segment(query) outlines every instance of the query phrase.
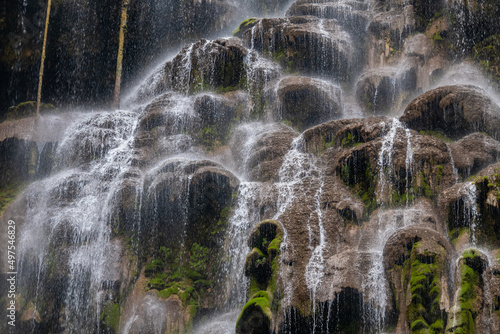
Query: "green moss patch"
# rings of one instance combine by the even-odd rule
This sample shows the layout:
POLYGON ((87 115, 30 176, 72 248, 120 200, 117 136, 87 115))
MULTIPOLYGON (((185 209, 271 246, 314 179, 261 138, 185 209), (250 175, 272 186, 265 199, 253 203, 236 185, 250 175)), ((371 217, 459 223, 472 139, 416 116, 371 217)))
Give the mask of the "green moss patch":
POLYGON ((239 317, 236 324, 236 334, 249 333, 268 333, 271 323, 272 315, 269 303, 269 299, 264 297, 258 297, 251 300, 245 304, 239 317))
POLYGON ((118 303, 114 303, 108 302, 105 307, 103 312, 101 313, 100 318, 101 322, 109 329, 111 329, 114 333, 118 332, 118 328, 120 319, 120 308, 118 303))
POLYGON ((463 252, 462 257, 459 262, 460 280, 460 286, 458 294, 458 309, 455 310, 451 320, 449 320, 449 326, 447 330, 456 333, 469 334, 476 333, 475 319, 479 315, 481 302, 479 302, 482 297, 480 292, 483 287, 482 273, 486 266, 485 260, 482 258, 482 254, 477 250, 473 249, 468 249, 463 252))
POLYGON ((233 32, 233 36, 237 36, 241 32, 247 28, 252 25, 256 22, 257 18, 253 17, 255 18, 248 18, 241 22, 237 29, 233 32))
POLYGON ((500 83, 500 35, 493 35, 488 38, 482 42, 475 45, 473 49, 474 59, 477 63, 479 63, 483 70, 490 78, 495 80, 498 83, 500 83))
MULTIPOLYGON (((446 322, 446 314, 442 311, 440 306, 441 294, 441 279, 443 272, 444 249, 440 246, 432 251, 428 250, 423 242, 417 241, 413 245, 409 245, 408 252, 401 266, 396 265, 393 270, 397 270, 401 279, 404 294, 410 293, 409 300, 411 301, 406 310, 406 319, 411 330, 411 333, 428 333, 437 334, 443 332, 443 327, 446 322)), ((404 296, 404 301, 408 298, 404 296)))
POLYGON ((258 224, 255 228, 249 240, 249 245, 254 247, 248 255, 245 265, 245 275, 250 278, 250 284, 248 290, 248 294, 251 298, 243 308, 237 321, 236 330, 236 334, 251 333, 269 333, 273 313, 278 311, 280 303, 279 293, 277 287, 277 281, 279 266, 279 254, 283 233, 281 228, 277 222, 273 220, 265 220, 258 224))
POLYGON ((422 135, 426 135, 435 137, 446 143, 450 143, 454 142, 454 140, 448 137, 443 131, 431 130, 427 130, 425 131, 423 130, 419 132, 422 135))
POLYGON ((159 259, 156 259, 150 262, 151 263, 146 264, 145 269, 145 273, 146 277, 152 277, 163 270, 164 266, 164 262, 163 261, 159 259))
POLYGON ((348 132, 344 134, 344 136, 341 141, 341 146, 347 148, 353 147, 358 145, 363 142, 359 133, 358 132, 348 131, 348 132))
POLYGON ((4 187, 0 189, 0 215, 2 214, 5 209, 24 189, 27 185, 27 183, 14 183, 16 184, 11 184, 4 187))

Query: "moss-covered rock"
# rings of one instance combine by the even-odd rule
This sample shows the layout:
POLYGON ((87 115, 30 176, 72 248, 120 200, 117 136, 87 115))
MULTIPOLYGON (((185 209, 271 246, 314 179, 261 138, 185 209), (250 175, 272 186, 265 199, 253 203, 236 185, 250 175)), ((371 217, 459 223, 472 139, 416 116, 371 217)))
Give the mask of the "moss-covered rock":
MULTIPOLYGON (((28 102, 23 102, 15 106, 9 107, 7 115, 6 120, 14 120, 27 117, 36 116, 36 101, 26 101, 28 102)), ((44 113, 53 112, 57 110, 53 104, 41 103, 40 108, 40 113, 44 113)))
MULTIPOLYGON (((407 318, 412 333, 421 333, 422 329, 429 333, 442 333, 445 320, 441 307, 441 300, 442 288, 441 283, 442 269, 442 263, 436 263, 436 256, 441 255, 425 250, 413 257, 409 257, 412 262, 410 270, 411 274, 409 285, 410 291, 410 305, 407 311, 407 318)), ((413 247, 419 252, 419 243, 415 243, 413 247)), ((403 267, 409 264, 405 263, 403 267)))
POLYGON ((488 38, 480 43, 476 44, 473 49, 474 58, 475 62, 479 63, 483 70, 488 76, 499 84, 500 84, 500 35, 493 35, 488 38))
POLYGON ((451 292, 450 275, 448 271, 454 251, 448 240, 437 232, 428 228, 420 227, 408 227, 397 232, 389 238, 384 250, 384 264, 391 287, 396 305, 398 323, 397 328, 402 331, 406 328, 412 333, 443 333, 447 320, 447 310, 452 296, 451 292))
POLYGON ((234 36, 242 38, 242 32, 243 31, 252 27, 254 27, 253 26, 257 20, 257 18, 253 17, 254 18, 249 18, 242 21, 238 27, 233 33, 234 36))
POLYGON ((271 220, 265 220, 259 223, 254 229, 249 239, 249 246, 252 248, 256 248, 262 251, 266 256, 268 255, 267 250, 270 245, 274 239, 278 238, 282 238, 283 234, 282 228, 277 221, 269 219, 271 220))
POLYGON ((251 252, 247 257, 245 265, 245 275, 250 278, 250 284, 248 292, 249 300, 243 308, 237 321, 236 328, 236 334, 253 333, 270 333, 273 318, 278 310, 279 301, 280 296, 277 285, 280 245, 283 235, 282 229, 278 222, 273 220, 266 220, 259 223, 254 229, 249 240, 249 246, 253 248, 251 252))
POLYGON ((352 190, 361 200, 365 206, 365 218, 375 210, 377 206, 377 198, 376 194, 377 176, 378 176, 376 166, 377 166, 375 153, 372 146, 368 144, 362 144, 353 148, 340 159, 337 169, 337 173, 345 184, 349 186, 352 190))
POLYGON ((146 277, 152 277, 163 270, 164 264, 162 260, 158 259, 156 259, 145 265, 145 273, 146 277))
POLYGON ((272 314, 270 309, 269 298, 262 294, 253 298, 245 304, 236 324, 236 334, 265 333, 269 333, 272 319, 272 314))
POLYGON ((454 305, 450 312, 446 333, 454 333, 469 334, 476 333, 477 326, 476 321, 477 317, 481 313, 484 300, 484 283, 482 274, 488 266, 488 261, 485 255, 475 249, 466 249, 463 253, 458 263, 458 268, 460 276, 460 284, 454 305))
POLYGON ((120 320, 120 305, 117 303, 108 302, 100 316, 100 321, 104 324, 105 328, 112 333, 118 333, 118 329, 120 320))
POLYGON ((178 55, 171 60, 166 62, 157 77, 152 77, 139 88, 136 98, 139 101, 147 101, 169 90, 192 94, 204 91, 215 91, 226 92, 246 88, 247 82, 247 71, 245 63, 246 58, 249 53, 238 38, 229 38, 210 41, 203 39, 187 46, 180 51, 178 55))

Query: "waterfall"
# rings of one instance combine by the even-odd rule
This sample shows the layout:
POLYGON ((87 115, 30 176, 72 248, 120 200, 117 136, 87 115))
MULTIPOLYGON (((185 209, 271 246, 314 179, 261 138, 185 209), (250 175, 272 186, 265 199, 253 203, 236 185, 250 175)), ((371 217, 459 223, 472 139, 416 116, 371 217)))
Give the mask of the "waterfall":
MULTIPOLYGON (((114 79, 121 7, 111 0, 85 1, 60 0, 52 3, 42 106, 39 117, 34 117, 33 102, 45 5, 31 0, 0 6, 0 74, 8 79, 0 84, 0 221, 16 223, 17 284, 9 284, 3 271, 0 292, 15 286, 16 292, 0 296, 0 306, 22 333, 204 333, 243 334, 458 332, 465 328, 492 333, 500 327, 498 269, 500 169, 498 66, 498 4, 494 1, 470 1, 264 0, 129 1, 126 33, 121 39, 124 48, 122 110, 109 111, 114 79)), ((4 247, 0 252, 4 269, 14 256, 4 247)), ((13 233, 0 233, 0 244, 6 244, 13 233)), ((10 324, 3 321, 0 332, 8 332, 10 324)))
POLYGON ((465 185, 464 211, 464 215, 467 222, 468 227, 470 231, 470 242, 472 247, 477 247, 477 240, 476 231, 477 225, 479 218, 479 214, 477 206, 477 189, 475 183, 470 182, 465 185))
POLYGON ((45 180, 33 184, 29 192, 27 214, 25 220, 25 228, 19 238, 19 269, 22 287, 28 289, 35 282, 36 295, 51 293, 43 282, 59 272, 67 272, 67 281, 61 295, 57 297, 68 306, 65 311, 67 328, 71 332, 78 332, 89 325, 95 326, 98 320, 93 314, 100 306, 95 297, 103 282, 116 280, 117 268, 112 265, 117 259, 119 249, 110 239, 111 231, 109 223, 114 206, 113 197, 123 176, 130 168, 133 134, 137 124, 137 115, 129 112, 121 111, 113 114, 105 113, 90 116, 70 127, 64 136, 58 151, 59 163, 63 166, 70 165, 70 169, 66 169, 45 180), (88 161, 86 167, 73 166, 66 160, 70 154, 80 149, 84 146, 88 161), (61 243, 66 245, 65 260, 53 251, 61 243), (88 141, 80 142, 83 134, 88 141), (40 231, 36 235, 29 232, 34 230, 40 231), (101 128, 106 123, 109 128, 101 128))

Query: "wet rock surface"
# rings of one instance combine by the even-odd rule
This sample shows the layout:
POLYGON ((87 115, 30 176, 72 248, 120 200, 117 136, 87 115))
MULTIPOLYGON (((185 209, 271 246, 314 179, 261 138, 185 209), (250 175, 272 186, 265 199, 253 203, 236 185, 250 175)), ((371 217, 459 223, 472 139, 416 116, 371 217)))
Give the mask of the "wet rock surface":
POLYGON ((289 77, 280 81, 277 92, 278 98, 278 117, 289 122, 295 127, 301 131, 331 119, 342 117, 342 108, 341 89, 327 82, 301 77, 289 77))
POLYGON ((390 114, 392 108, 397 108, 407 100, 415 90, 417 85, 417 77, 415 68, 408 66, 402 69, 381 68, 363 74, 357 84, 356 95, 358 102, 367 114, 373 114, 377 115, 386 114, 390 114))
POLYGON ((297 133, 284 125, 280 125, 264 131, 260 134, 256 136, 255 140, 248 149, 248 151, 241 151, 241 147, 248 138, 245 134, 246 131, 236 132, 231 144, 231 150, 237 161, 240 161, 250 180, 259 181, 268 181, 272 180, 276 181, 279 177, 278 173, 282 165, 284 157, 289 150, 293 139, 297 136, 297 133))
MULTIPOLYGON (((470 21, 465 32, 458 32, 457 1, 450 8, 440 1, 297 1, 291 4, 284 18, 251 18, 242 22, 233 37, 198 41, 200 30, 221 29, 230 22, 236 3, 224 1, 181 2, 175 13, 191 3, 196 11, 167 23, 180 25, 165 35, 158 48, 176 32, 193 33, 193 40, 155 70, 126 100, 128 110, 86 112, 52 122, 59 115, 42 115, 39 124, 29 117, 0 124, 0 188, 5 189, 11 180, 31 182, 14 202, 2 199, 2 217, 19 221, 20 268, 23 272, 18 314, 22 327, 44 332, 85 331, 99 333, 185 333, 194 328, 225 333, 478 333, 497 332, 500 325, 498 249, 500 245, 500 143, 500 107, 481 81, 463 80, 453 64, 461 59, 469 46, 483 40, 488 46, 490 30, 478 35, 482 22, 470 21), (453 45, 452 33, 466 38, 453 45)), ((251 2, 254 7, 264 6, 274 14, 283 1, 251 2)), ((462 11, 477 19, 476 9, 496 8, 488 1, 462 11)), ((146 45, 152 40, 139 41, 131 24, 131 44, 146 45)), ((8 234, 2 233, 0 241, 7 245, 8 234)))
POLYGON ((474 174, 486 166, 498 161, 500 154, 500 143, 489 136, 482 133, 474 133, 467 136, 454 143, 449 144, 449 147, 454 159, 455 165, 459 172, 465 179, 474 174))
POLYGON ((272 55, 278 62, 291 71, 298 71, 305 74, 328 75, 340 81, 348 81, 352 78, 351 74, 356 64, 352 62, 352 56, 356 51, 349 35, 337 24, 335 20, 314 18, 309 16, 299 17, 294 16, 286 19, 278 18, 255 20, 250 24, 240 28, 237 36, 241 36, 247 46, 272 55))
POLYGON ((403 115, 400 119, 404 123, 409 127, 418 131, 423 130, 435 130, 442 131, 451 138, 458 139, 472 132, 477 132, 482 131, 493 137, 498 139, 498 130, 500 127, 500 110, 497 104, 492 101, 482 90, 472 86, 447 86, 440 87, 423 94, 414 100, 407 106, 403 115))

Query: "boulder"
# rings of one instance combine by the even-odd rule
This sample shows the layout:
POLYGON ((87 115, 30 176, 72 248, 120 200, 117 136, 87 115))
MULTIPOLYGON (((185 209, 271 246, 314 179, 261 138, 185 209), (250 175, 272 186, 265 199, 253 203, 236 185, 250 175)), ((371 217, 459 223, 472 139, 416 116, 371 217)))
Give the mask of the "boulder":
POLYGON ((205 93, 197 95, 194 102, 194 111, 200 121, 194 128, 194 135, 196 142, 206 147, 215 149, 219 146, 227 144, 234 125, 241 120, 249 116, 250 111, 249 106, 250 104, 248 95, 240 90, 235 92, 227 93, 223 96, 205 93))
POLYGON ((152 135, 156 132, 160 132, 161 135, 166 136, 179 134, 185 132, 191 132, 196 125, 200 120, 194 112, 194 105, 191 100, 181 95, 170 92, 159 96, 149 103, 146 107, 143 114, 139 120, 139 130, 142 132, 147 132, 152 135))
MULTIPOLYGON (((141 229, 147 239, 153 237, 152 241, 161 242, 157 247, 164 245, 179 245, 179 223, 183 227, 187 238, 184 242, 189 244, 198 240, 209 240, 210 233, 214 230, 223 210, 232 205, 233 194, 239 183, 238 179, 231 173, 216 163, 206 160, 192 160, 181 158, 172 158, 166 160, 148 172, 145 178, 143 188, 138 190, 142 197, 138 199, 143 203, 140 214, 145 225, 141 229), (163 236, 161 240, 156 236, 163 236)), ((127 196, 121 198, 126 203, 137 203, 137 192, 126 191, 127 196)), ((128 217, 134 216, 129 212, 128 217)), ((131 225, 124 222, 126 226, 131 225)))
POLYGON ((130 111, 117 111, 113 113, 101 113, 89 114, 82 120, 71 125, 66 131, 66 135, 59 145, 57 153, 57 163, 63 166, 79 166, 103 158, 111 150, 118 147, 131 134, 135 120, 135 114, 130 111))
MULTIPOLYGON (((452 258, 456 255, 455 250, 445 236, 434 229, 429 228, 429 226, 411 226, 399 230, 389 237, 384 247, 384 266, 386 270, 391 268, 396 264, 401 265, 408 257, 408 251, 411 251, 414 244, 420 241, 424 241, 426 245, 426 249, 429 251, 433 250, 435 254, 439 254, 439 247, 442 247, 446 253, 441 255, 445 255, 447 257, 440 259, 446 261, 442 269, 446 270, 447 268, 446 264, 450 266, 452 258)), ((417 254, 421 254, 420 250, 417 254)))
POLYGON ((401 68, 387 67, 366 71, 357 82, 356 94, 356 98, 361 107, 367 114, 384 115, 395 112, 411 97, 417 86, 417 71, 415 67, 407 64, 401 68))
POLYGON ((278 107, 279 118, 289 122, 300 131, 302 131, 310 127, 338 117, 342 116, 343 107, 342 102, 342 92, 341 88, 325 81, 302 77, 286 77, 280 81, 277 89, 278 107))
POLYGON ((320 154, 326 149, 333 146, 339 146, 349 148, 364 143, 369 142, 385 135, 385 124, 390 119, 383 117, 368 117, 357 119, 345 119, 326 122, 306 130, 303 135, 306 143, 306 151, 313 153, 320 154))
POLYGON ((242 27, 236 35, 242 37, 248 47, 265 53, 269 53, 284 67, 291 71, 298 71, 305 74, 312 74, 330 77, 343 82, 348 81, 353 78, 353 72, 357 66, 356 57, 357 51, 351 40, 349 34, 340 28, 334 19, 320 19, 308 16, 301 17, 258 19, 242 27))
POLYGON ((408 132, 402 127, 397 127, 392 140, 387 136, 390 129, 385 128, 385 138, 378 138, 369 142, 358 144, 348 150, 344 150, 336 156, 335 170, 337 175, 359 196, 363 199, 370 213, 379 203, 392 204, 400 204, 419 196, 435 199, 440 191, 454 182, 453 168, 446 144, 434 137, 420 135, 413 132, 408 132))
POLYGON ((194 150, 193 145, 202 146, 207 151, 212 151, 227 143, 234 125, 249 116, 249 95, 241 90, 220 95, 209 93, 201 93, 192 97, 188 97, 172 92, 161 95, 148 104, 139 120, 138 132, 134 138, 134 166, 141 166, 151 165, 157 162, 158 158, 186 152, 190 150, 194 150))
POLYGON ((230 145, 232 154, 243 172, 251 181, 264 181, 277 180, 279 171, 281 167, 284 157, 289 151, 291 144, 297 133, 288 127, 282 124, 273 125, 273 124, 250 123, 250 124, 241 126, 236 129, 230 145))
POLYGON ((456 142, 448 144, 449 147, 454 160, 455 167, 462 176, 465 179, 492 163, 497 162, 500 157, 500 144, 499 142, 484 134, 480 133, 475 133, 468 135, 456 142))
POLYGON ((362 35, 366 30, 369 20, 369 4, 365 2, 353 0, 349 1, 336 2, 329 0, 324 0, 311 2, 306 0, 298 0, 293 3, 287 11, 286 16, 315 16, 322 19, 335 19, 344 29, 357 36, 362 35))
POLYGON ((384 248, 384 269, 393 289, 394 298, 397 304, 397 332, 414 331, 418 328, 440 328, 441 332, 448 312, 453 301, 453 278, 452 265, 455 254, 453 247, 443 235, 429 228, 420 226, 404 228, 398 231, 389 238, 384 248))
POLYGON ((236 37, 211 41, 202 39, 183 48, 173 59, 168 61, 161 66, 139 87, 134 95, 132 102, 145 102, 169 90, 173 90, 184 93, 194 93, 212 89, 222 91, 236 90, 245 86, 246 68, 245 63, 249 52, 236 37))
POLYGON ((473 132, 485 132, 496 140, 500 139, 500 107, 486 95, 486 93, 477 87, 464 85, 456 85, 454 86, 443 86, 429 91, 421 95, 415 99, 407 106, 403 115, 399 118, 407 127, 419 131, 423 130, 440 131, 444 132, 447 136, 453 139, 458 139, 473 132))

